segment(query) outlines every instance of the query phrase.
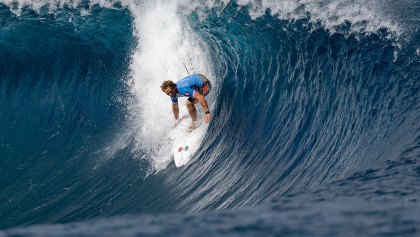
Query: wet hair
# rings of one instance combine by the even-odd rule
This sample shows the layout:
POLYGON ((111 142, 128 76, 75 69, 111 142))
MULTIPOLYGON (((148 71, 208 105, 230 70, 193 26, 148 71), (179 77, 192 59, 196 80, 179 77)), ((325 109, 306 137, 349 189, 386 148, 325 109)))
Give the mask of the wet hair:
POLYGON ((173 81, 169 80, 164 81, 161 85, 161 87, 160 85, 162 91, 166 91, 164 90, 169 87, 170 88, 175 88, 176 86, 176 85, 173 81))

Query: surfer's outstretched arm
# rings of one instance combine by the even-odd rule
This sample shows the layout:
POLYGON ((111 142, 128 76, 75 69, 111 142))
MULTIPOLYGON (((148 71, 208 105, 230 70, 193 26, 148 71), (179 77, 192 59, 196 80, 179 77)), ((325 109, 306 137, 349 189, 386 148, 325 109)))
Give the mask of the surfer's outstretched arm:
POLYGON ((172 109, 175 119, 178 120, 179 118, 179 108, 178 104, 172 104, 172 109))
POLYGON ((208 124, 211 118, 210 112, 206 101, 204 96, 200 94, 195 92, 194 95, 194 99, 196 99, 201 105, 202 106, 205 113, 204 120, 208 124))

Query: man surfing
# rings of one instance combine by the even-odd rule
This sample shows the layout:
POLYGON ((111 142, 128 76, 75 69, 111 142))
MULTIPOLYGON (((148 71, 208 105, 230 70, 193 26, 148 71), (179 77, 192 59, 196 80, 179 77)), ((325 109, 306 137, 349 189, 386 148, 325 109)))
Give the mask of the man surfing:
MULTIPOLYGON (((205 114, 204 117, 204 122, 209 123, 211 116, 205 96, 208 95, 211 89, 211 83, 206 77, 201 74, 194 74, 183 78, 176 83, 170 80, 167 80, 162 83, 161 88, 163 92, 170 96, 172 103, 172 110, 177 122, 179 118, 179 114, 178 97, 189 97, 186 102, 187 107, 190 115, 192 119, 192 123, 189 127, 189 133, 197 127, 196 123, 197 118, 197 114, 195 106, 195 103, 199 102, 203 108, 205 114)), ((175 126, 178 124, 176 122, 175 126)))

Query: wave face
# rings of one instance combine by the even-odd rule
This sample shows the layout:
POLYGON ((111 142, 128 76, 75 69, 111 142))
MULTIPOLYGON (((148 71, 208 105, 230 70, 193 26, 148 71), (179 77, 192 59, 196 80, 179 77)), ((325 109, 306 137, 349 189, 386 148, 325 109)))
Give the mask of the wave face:
MULTIPOLYGON (((147 223, 159 222, 159 234, 169 236, 176 234, 192 235, 224 233, 228 235, 271 236, 289 233, 300 235, 312 233, 322 236, 352 233, 415 235, 418 231, 420 169, 418 165, 419 150, 419 57, 418 6, 410 0, 397 3, 350 1, 283 1, 225 1, 221 2, 179 1, 90 2, 62 1, 28 3, 3 1, 0 10, 1 29, 0 34, 0 174, 0 229, 41 223, 49 225, 34 228, 7 230, 0 235, 45 236, 50 233, 66 235, 68 229, 53 224, 126 214, 137 215, 93 221, 95 228, 87 228, 92 222, 74 224, 74 236, 101 235, 109 231, 126 235, 157 233, 147 223), (175 80, 186 75, 183 62, 189 70, 203 73, 212 81, 214 89, 209 97, 212 114, 210 126, 202 125, 200 146, 187 166, 177 169, 172 162, 170 132, 173 121, 169 100, 158 87, 165 78, 175 80), (356 219, 368 220, 358 230, 356 219)), ((183 105, 180 114, 187 113, 183 105)))

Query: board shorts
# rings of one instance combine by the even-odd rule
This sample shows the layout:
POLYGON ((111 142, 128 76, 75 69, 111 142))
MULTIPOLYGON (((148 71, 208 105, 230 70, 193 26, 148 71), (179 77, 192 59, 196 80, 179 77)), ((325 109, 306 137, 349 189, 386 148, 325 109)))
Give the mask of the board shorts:
MULTIPOLYGON (((210 93, 211 89, 211 82, 206 78, 207 80, 202 87, 197 90, 196 91, 200 94, 204 96, 206 96, 210 93)), ((195 99, 191 98, 189 98, 187 99, 191 102, 194 102, 195 99)))

